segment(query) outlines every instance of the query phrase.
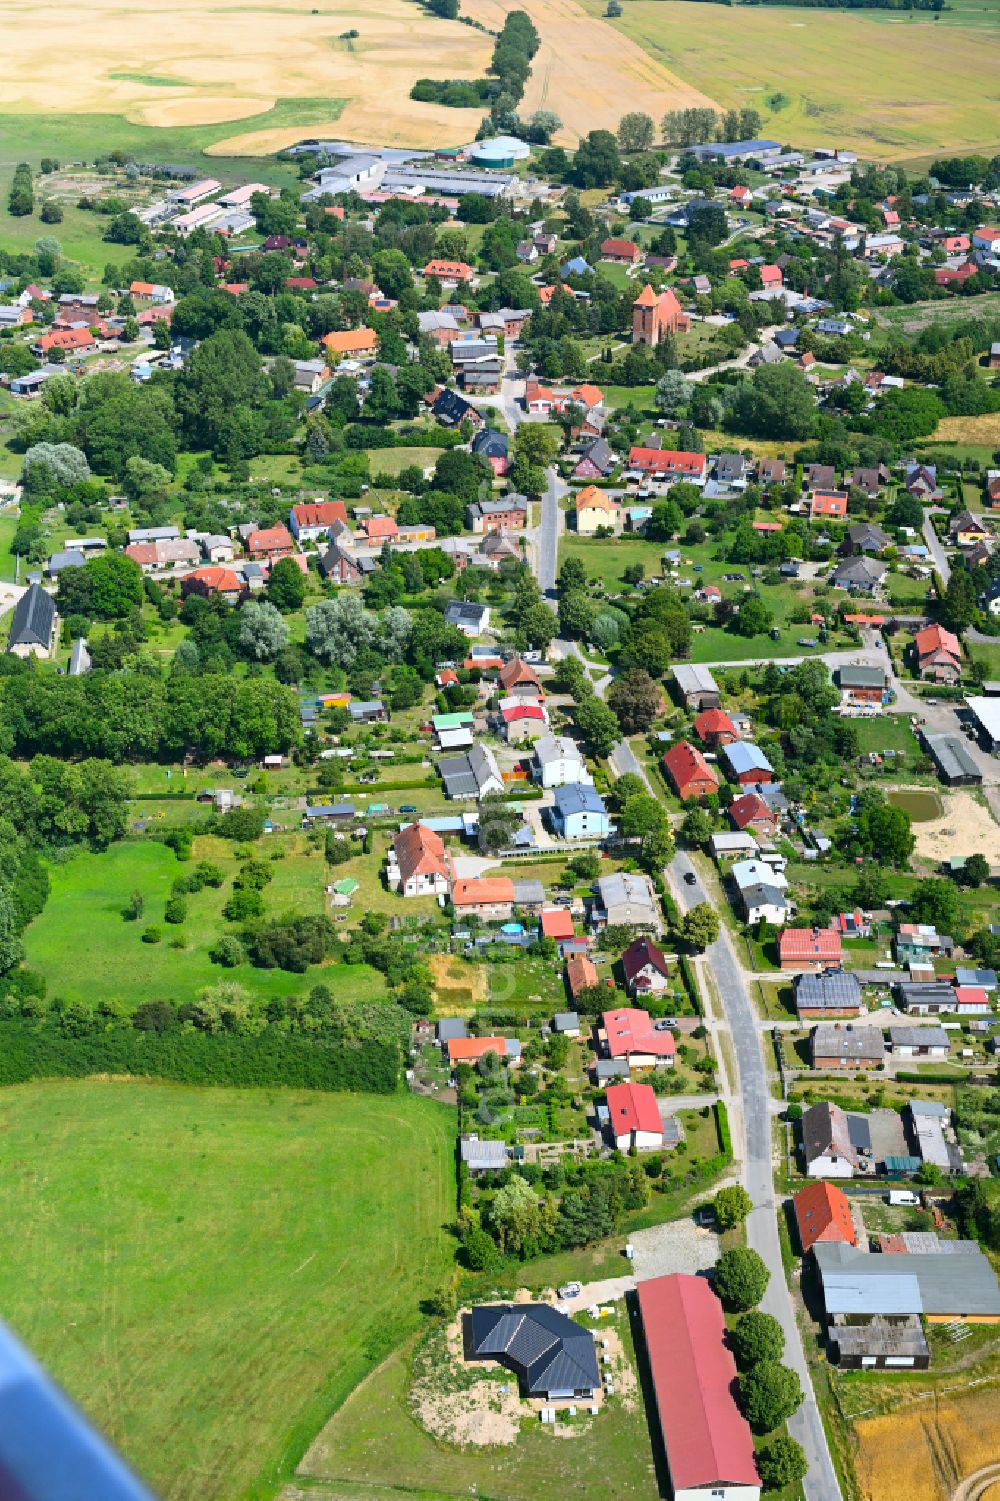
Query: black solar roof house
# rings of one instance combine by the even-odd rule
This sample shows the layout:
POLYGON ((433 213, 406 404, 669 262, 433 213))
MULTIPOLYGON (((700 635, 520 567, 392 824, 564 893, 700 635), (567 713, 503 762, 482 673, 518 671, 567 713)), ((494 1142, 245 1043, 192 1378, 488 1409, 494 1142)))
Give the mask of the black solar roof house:
POLYGON ((516 1374, 524 1396, 561 1399, 590 1397, 600 1386, 600 1376, 593 1336, 565 1315, 545 1304, 507 1305, 476 1306, 464 1319, 464 1339, 466 1358, 474 1360, 495 1359, 516 1374))

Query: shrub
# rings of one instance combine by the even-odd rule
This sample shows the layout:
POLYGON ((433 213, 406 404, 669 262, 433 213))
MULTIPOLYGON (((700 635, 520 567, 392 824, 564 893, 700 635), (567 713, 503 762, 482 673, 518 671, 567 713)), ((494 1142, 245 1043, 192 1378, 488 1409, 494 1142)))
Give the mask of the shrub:
POLYGON ((156 944, 162 941, 162 929, 156 925, 149 925, 143 931, 141 935, 142 942, 149 944, 156 944))
POLYGON ((180 925, 186 920, 187 912, 187 904, 184 895, 172 895, 165 904, 164 915, 166 922, 173 925, 180 925))

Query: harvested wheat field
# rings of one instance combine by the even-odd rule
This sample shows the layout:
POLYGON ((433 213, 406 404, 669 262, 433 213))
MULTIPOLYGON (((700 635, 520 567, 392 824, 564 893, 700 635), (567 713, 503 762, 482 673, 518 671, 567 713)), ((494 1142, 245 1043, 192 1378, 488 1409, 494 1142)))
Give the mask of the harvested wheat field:
POLYGON ((918 856, 938 862, 980 851, 993 867, 1000 866, 1000 826, 970 791, 953 790, 944 795, 944 811, 940 817, 912 824, 916 842, 915 851, 918 856))
POLYGON ((962 1482, 1000 1461, 1000 1429, 997 1422, 998 1391, 994 1388, 985 1388, 951 1400, 917 1402, 905 1410, 855 1423, 858 1445, 855 1468, 862 1501, 948 1501, 962 1496, 967 1501, 994 1501, 994 1484, 963 1486, 962 1482))
POLYGON ((596 128, 615 128, 626 111, 646 111, 657 123, 669 109, 714 105, 714 101, 649 55, 629 37, 594 14, 588 14, 576 0, 463 0, 463 13, 498 31, 507 13, 515 8, 526 11, 540 34, 541 46, 534 60, 522 108, 524 113, 543 108, 555 111, 564 125, 554 138, 563 145, 575 145, 581 136, 596 128))
MULTIPOLYGON (((954 24, 939 25, 931 14, 866 10, 800 9, 789 6, 708 6, 683 0, 628 0, 619 19, 601 24, 617 30, 694 88, 710 90, 724 107, 754 106, 763 114, 764 134, 801 146, 834 144, 890 161, 949 151, 993 150, 1000 127, 1000 104, 996 89, 978 85, 1000 71, 1000 34, 993 25, 965 24, 959 5, 954 24)), ((594 18, 603 12, 606 0, 582 0, 594 18)))
POLYGON ((25 0, 0 0, 0 30, 4 37, 4 109, 12 113, 115 113, 149 126, 195 126, 250 119, 286 100, 317 104, 310 117, 265 130, 244 130, 210 148, 217 154, 266 154, 319 131, 351 139, 424 146, 464 143, 474 136, 482 113, 411 101, 408 93, 418 76, 478 78, 490 60, 491 39, 465 26, 435 18, 413 0, 381 0, 376 7, 359 0, 330 0, 318 11, 306 0, 284 0, 280 6, 246 4, 244 0, 175 0, 135 0, 127 9, 106 0, 75 6, 61 0, 40 7, 25 0))

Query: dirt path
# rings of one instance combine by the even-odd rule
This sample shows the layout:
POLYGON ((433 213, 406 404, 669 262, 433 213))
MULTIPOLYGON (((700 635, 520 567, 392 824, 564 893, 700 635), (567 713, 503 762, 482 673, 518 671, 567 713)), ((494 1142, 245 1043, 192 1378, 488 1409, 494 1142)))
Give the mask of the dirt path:
POLYGON ((962 1480, 952 1493, 951 1501, 985 1501, 989 1491, 995 1486, 1000 1485, 1000 1463, 994 1463, 984 1467, 962 1480))
POLYGON ((633 41, 599 17, 588 15, 577 0, 463 0, 463 12, 498 32, 509 10, 526 10, 538 31, 542 42, 534 61, 522 108, 524 116, 543 108, 556 111, 564 125, 554 138, 558 144, 575 145, 581 137, 594 128, 615 129, 625 110, 646 112, 658 123, 668 109, 717 106, 712 100, 651 57, 633 41))

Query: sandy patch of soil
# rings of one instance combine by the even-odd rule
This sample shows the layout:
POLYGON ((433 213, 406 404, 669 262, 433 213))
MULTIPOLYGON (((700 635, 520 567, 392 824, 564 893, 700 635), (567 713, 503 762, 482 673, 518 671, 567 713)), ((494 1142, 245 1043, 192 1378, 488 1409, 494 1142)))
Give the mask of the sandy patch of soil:
POLYGON ((538 109, 550 109, 559 115, 564 127, 554 138, 560 144, 573 145, 590 130, 601 127, 615 130, 624 111, 646 111, 658 124, 667 109, 716 106, 712 100, 644 52, 638 44, 600 18, 587 14, 577 0, 463 0, 463 11, 498 32, 509 10, 526 10, 539 33, 542 42, 533 63, 522 107, 524 116, 538 109))
POLYGON ((450 993, 457 995, 454 1005, 458 1012, 471 1012, 477 1005, 486 1003, 488 999, 488 974, 484 966, 461 963, 447 954, 432 954, 427 958, 439 1007, 451 1006, 450 993), (468 1003, 467 996, 471 991, 472 1005, 468 1003))
POLYGON ((982 853, 992 866, 1000 865, 1000 826, 994 820, 988 808, 982 806, 968 790, 957 790, 941 794, 945 805, 942 817, 912 825, 916 840, 915 851, 918 856, 941 862, 953 856, 968 856, 977 852, 982 853))

